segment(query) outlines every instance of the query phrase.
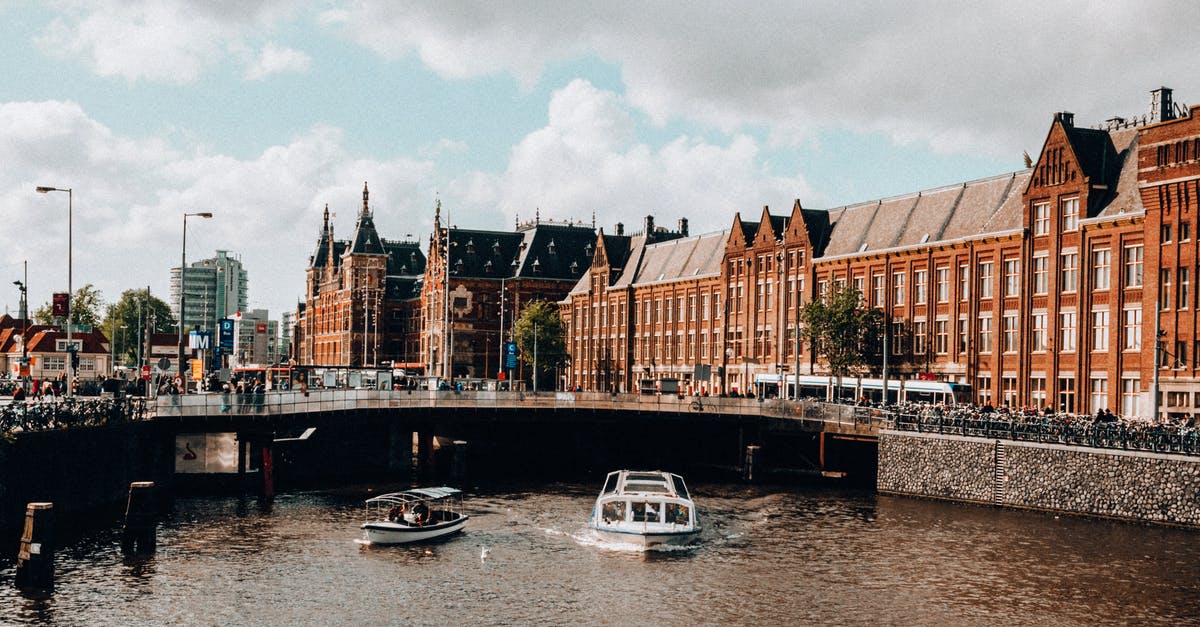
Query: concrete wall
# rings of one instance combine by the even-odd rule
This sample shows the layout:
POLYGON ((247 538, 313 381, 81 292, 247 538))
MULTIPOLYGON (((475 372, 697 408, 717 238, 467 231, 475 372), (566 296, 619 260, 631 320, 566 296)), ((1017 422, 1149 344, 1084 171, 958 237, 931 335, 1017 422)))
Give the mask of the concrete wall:
POLYGON ((880 492, 963 501, 1168 524, 1200 526, 1200 458, 1179 455, 1115 450, 921 433, 883 431, 880 437, 877 487, 880 492))

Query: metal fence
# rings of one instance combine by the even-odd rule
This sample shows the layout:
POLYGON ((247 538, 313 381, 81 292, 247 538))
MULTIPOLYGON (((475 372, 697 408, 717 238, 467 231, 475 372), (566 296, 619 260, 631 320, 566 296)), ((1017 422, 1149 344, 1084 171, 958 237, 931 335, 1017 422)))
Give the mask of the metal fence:
POLYGON ((119 399, 110 397, 74 397, 29 401, 21 401, 0 405, 0 434, 9 434, 87 426, 98 426, 144 419, 149 415, 147 404, 143 399, 128 397, 119 399))
POLYGON ((922 414, 899 413, 894 416, 894 428, 898 430, 980 437, 995 439, 1072 445, 1114 449, 1176 453, 1188 455, 1200 455, 1200 430, 1188 425, 1139 421, 1096 421, 1084 416, 1038 416, 967 413, 940 414, 931 412, 922 414))

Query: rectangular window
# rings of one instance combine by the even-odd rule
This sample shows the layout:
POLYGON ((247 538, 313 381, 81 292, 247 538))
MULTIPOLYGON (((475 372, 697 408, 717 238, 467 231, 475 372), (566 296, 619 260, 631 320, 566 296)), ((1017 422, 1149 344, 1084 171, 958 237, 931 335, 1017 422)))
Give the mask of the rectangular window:
POLYGON ((1058 410, 1062 412, 1071 413, 1076 412, 1075 391, 1075 381, 1073 377, 1064 377, 1060 376, 1058 380, 1058 410))
POLYGON ((1062 223, 1064 232, 1078 230, 1079 215, 1079 198, 1070 198, 1062 200, 1062 223))
POLYGON ((1160 231, 1161 239, 1161 243, 1170 243, 1172 240, 1172 229, 1170 224, 1162 224, 1160 231))
POLYGON ((936 269, 936 298, 938 303, 944 303, 949 302, 950 295, 949 288, 949 267, 940 267, 936 269))
POLYGON ((1107 290, 1110 286, 1110 276, 1111 256, 1110 249, 1105 249, 1092 250, 1093 282, 1093 290, 1107 290))
POLYGON ((1094 412, 1108 408, 1108 380, 1106 376, 1101 374, 1093 374, 1090 380, 1090 410, 1094 412))
POLYGON ((1017 352, 1018 348, 1019 333, 1018 330, 1018 318, 1016 313, 1006 313, 1003 317, 1003 351, 1007 353, 1017 352))
POLYGON ((1125 246, 1125 288, 1141 287, 1143 284, 1143 245, 1125 246))
MULTIPOLYGON (((979 265, 979 294, 980 298, 992 298, 992 282, 993 262, 981 262, 979 265)), ((962 299, 967 300, 966 295, 962 299)))
POLYGON ((1019 295, 1020 291, 1020 260, 1013 258, 1004 260, 1005 283, 1004 292, 1005 297, 1014 297, 1019 295))
POLYGON ((914 303, 919 305, 927 303, 927 287, 928 275, 927 270, 914 270, 914 303))
POLYGON ((968 301, 970 293, 970 281, 969 266, 966 264, 959 264, 959 282, 960 300, 964 302, 968 301))
POLYGON ((1046 380, 1044 376, 1042 377, 1031 377, 1030 382, 1030 400, 1034 408, 1040 408, 1045 407, 1047 395, 1046 380))
POLYGON ((1122 392, 1121 415, 1127 418, 1136 418, 1141 417, 1140 404, 1141 389, 1140 384, 1140 379, 1132 377, 1123 377, 1121 381, 1122 385, 1122 392))
POLYGON ((978 376, 976 382, 977 398, 979 405, 987 405, 991 404, 992 392, 991 384, 992 380, 990 376, 978 376))
POLYGON ((1049 233, 1050 215, 1050 203, 1037 203, 1033 205, 1033 234, 1036 236, 1046 235, 1049 233))
POLYGON ((904 322, 893 322, 891 326, 891 331, 890 350, 892 355, 903 355, 906 342, 904 326, 904 322))
POLYGON ((1048 257, 1043 255, 1033 258, 1033 270, 1034 294, 1046 294, 1048 290, 1048 257))
POLYGON ((905 304, 905 274, 898 272, 893 274, 893 306, 901 306, 905 304))
POLYGON ((978 332, 979 336, 979 351, 982 353, 990 353, 992 350, 992 315, 986 315, 979 318, 978 332))
POLYGON ((1190 223, 1181 223, 1179 228, 1180 236, 1180 241, 1185 242, 1190 240, 1190 223))
POLYGON ((1180 309, 1187 309, 1190 305, 1190 268, 1186 267, 1181 267, 1177 269, 1179 285, 1177 295, 1178 300, 1176 305, 1180 309))
POLYGON ((944 355, 948 353, 949 347, 949 341, 948 320, 935 320, 935 352, 939 355, 944 355))
POLYGON ((1017 379, 1014 377, 1002 377, 1002 398, 1005 406, 1016 407, 1018 402, 1017 385, 1017 379))
POLYGON ((968 321, 964 316, 958 320, 958 338, 957 353, 964 354, 968 352, 969 332, 969 326, 968 321))
POLYGON ((1105 310, 1092 311, 1092 350, 1095 352, 1103 352, 1108 350, 1109 322, 1109 312, 1105 310))
POLYGON ((883 308, 885 305, 885 278, 883 274, 874 274, 872 277, 872 290, 873 294, 872 298, 874 307, 879 308, 883 308))
POLYGON ((1047 314, 1044 312, 1032 314, 1032 334, 1031 339, 1032 345, 1031 350, 1036 351, 1045 351, 1047 343, 1047 314))
POLYGON ((1063 292, 1076 292, 1078 284, 1078 262, 1079 264, 1078 253, 1062 253, 1060 261, 1060 290, 1063 292))
POLYGON ((1175 353, 1169 356, 1169 359, 1164 360, 1170 363, 1173 368, 1182 369, 1187 367, 1187 342, 1183 341, 1175 341, 1175 353))
POLYGON ((1123 349, 1127 351, 1135 351, 1141 349, 1142 310, 1139 306, 1138 308, 1127 308, 1123 310, 1124 326, 1124 332, 1123 349))
POLYGON ((923 356, 926 352, 927 322, 923 321, 913 321, 913 352, 914 356, 923 356))
POLYGON ((1060 333, 1059 350, 1063 352, 1075 352, 1077 345, 1077 314, 1073 311, 1069 312, 1060 312, 1060 333))
POLYGON ((1172 305, 1171 296, 1171 271, 1168 267, 1160 269, 1158 303, 1161 308, 1166 309, 1170 309, 1172 305))

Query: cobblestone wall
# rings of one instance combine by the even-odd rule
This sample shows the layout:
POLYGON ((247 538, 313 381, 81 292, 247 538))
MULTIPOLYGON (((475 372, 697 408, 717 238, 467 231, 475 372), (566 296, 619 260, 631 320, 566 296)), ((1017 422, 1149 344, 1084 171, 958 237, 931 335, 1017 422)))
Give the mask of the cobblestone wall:
POLYGON ((1200 526, 1200 459, 1179 455, 1097 449, 1050 444, 991 440, 980 438, 887 431, 880 435, 878 488, 881 492, 975 502, 993 502, 999 505, 1087 515, 1094 515, 1150 522, 1200 526))

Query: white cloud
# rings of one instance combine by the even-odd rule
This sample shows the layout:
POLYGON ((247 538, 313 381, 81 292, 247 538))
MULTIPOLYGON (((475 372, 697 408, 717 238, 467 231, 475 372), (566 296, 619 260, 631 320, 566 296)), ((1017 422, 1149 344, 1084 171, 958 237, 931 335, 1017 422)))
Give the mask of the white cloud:
POLYGON ((499 5, 483 1, 411 3, 399 12, 389 3, 363 0, 329 13, 324 22, 388 59, 414 53, 442 76, 460 78, 504 72, 531 86, 549 63, 591 54, 621 66, 628 102, 661 123, 677 119, 697 120, 733 134, 749 127, 768 128, 775 143, 807 138, 815 129, 846 128, 884 133, 899 143, 922 141, 938 151, 1015 154, 1039 141, 1053 111, 1070 108, 1081 122, 1096 123, 1114 114, 1142 113, 1154 86, 1200 84, 1200 43, 1192 26, 1200 20, 1200 5, 1161 1, 1067 2, 948 3, 936 0, 895 3, 796 2, 762 3, 693 2, 686 5, 632 3, 499 5))
MULTIPOLYGON (((35 39, 40 49, 48 55, 78 58, 98 76, 120 78, 130 82, 147 81, 187 84, 197 80, 204 71, 230 54, 246 47, 246 39, 296 10, 284 0, 193 2, 154 0, 102 0, 98 2, 61 2, 60 12, 35 39)), ((267 59, 267 49, 257 63, 265 70, 294 69, 299 60, 295 52, 282 49, 283 55, 267 59)))
POLYGON ((752 137, 737 134, 725 145, 712 144, 696 137, 679 137, 658 149, 634 141, 628 110, 616 94, 596 88, 586 81, 576 80, 552 95, 548 125, 527 135, 514 149, 506 171, 501 176, 476 173, 457 181, 451 192, 469 206, 497 206, 511 218, 532 219, 536 210, 544 218, 589 222, 592 211, 608 220, 636 226, 646 214, 654 214, 663 224, 687 217, 694 233, 727 228, 735 210, 758 218, 757 204, 771 204, 774 214, 789 212, 792 199, 810 194, 807 183, 798 175, 775 175, 764 170, 759 147, 752 137))
POLYGON ((347 153, 340 129, 320 126, 249 159, 240 159, 190 146, 172 146, 160 138, 123 138, 91 118, 74 102, 0 103, 0 157, 7 166, 0 170, 0 201, 5 207, 5 228, 0 229, 0 270, 18 279, 22 260, 30 260, 30 300, 35 306, 48 300, 50 292, 66 288, 67 199, 64 194, 35 194, 34 186, 73 187, 73 284, 95 283, 111 301, 124 290, 148 285, 165 298, 170 268, 179 264, 182 213, 211 210, 214 219, 188 221, 188 257, 194 261, 222 248, 240 254, 249 271, 251 306, 271 308, 273 316, 303 295, 303 270, 318 234, 323 206, 328 202, 340 237, 348 237, 361 206, 362 181, 370 181, 371 203, 381 234, 390 238, 429 228, 436 170, 432 162, 399 158, 381 161, 347 153))
POLYGON ((312 58, 307 54, 301 51, 286 47, 278 46, 273 43, 268 43, 263 48, 258 56, 246 69, 245 76, 246 80, 260 80, 274 74, 287 72, 300 73, 307 71, 311 65, 312 58))

